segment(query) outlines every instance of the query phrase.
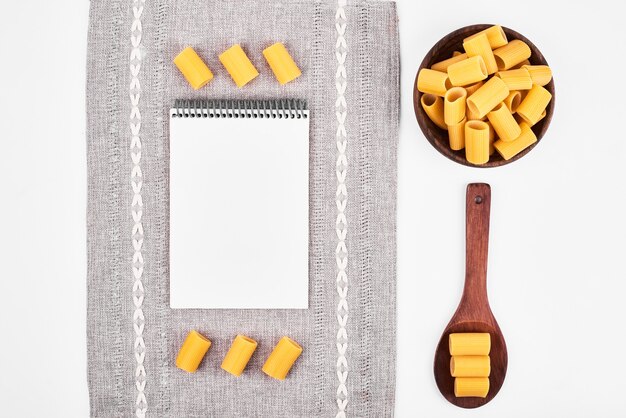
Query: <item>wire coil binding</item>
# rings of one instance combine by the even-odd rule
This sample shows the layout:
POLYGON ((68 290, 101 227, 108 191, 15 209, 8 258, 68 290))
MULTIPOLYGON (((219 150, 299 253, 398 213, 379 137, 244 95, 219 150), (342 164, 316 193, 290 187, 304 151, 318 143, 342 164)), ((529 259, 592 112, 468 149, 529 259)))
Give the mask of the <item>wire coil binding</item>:
POLYGON ((294 99, 252 100, 213 99, 201 100, 188 100, 181 99, 176 100, 171 112, 171 117, 188 118, 272 118, 297 119, 308 118, 309 113, 306 100, 294 99))

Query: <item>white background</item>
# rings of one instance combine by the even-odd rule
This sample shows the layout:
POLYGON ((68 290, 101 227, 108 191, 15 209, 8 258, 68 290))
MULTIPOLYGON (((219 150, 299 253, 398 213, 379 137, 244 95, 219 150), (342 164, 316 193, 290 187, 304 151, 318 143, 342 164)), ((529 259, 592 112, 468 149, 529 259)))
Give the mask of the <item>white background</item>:
MULTIPOLYGON (((399 5, 402 69, 402 106, 399 163, 398 242, 398 312, 397 417, 626 417, 625 309, 626 282, 624 260, 626 230, 625 153, 626 89, 624 79, 626 28, 623 2, 606 0, 558 2, 528 0, 521 2, 400 0, 399 5), (411 90, 416 68, 431 45, 453 29, 473 23, 498 23, 523 33, 541 49, 554 70, 556 85, 556 111, 549 132, 533 152, 511 166, 485 170, 461 167, 440 156, 421 135, 413 114, 411 90), (431 367, 435 346, 460 297, 464 268, 464 195, 467 182, 489 181, 493 192, 489 270, 489 289, 492 307, 508 342, 510 367, 501 393, 489 405, 468 412, 446 403, 435 386, 431 367)), ((4 1, 0 18, 0 223, 0 417, 84 417, 88 415, 85 326, 86 308, 86 268, 85 227, 86 187, 84 92, 88 0, 4 1)))

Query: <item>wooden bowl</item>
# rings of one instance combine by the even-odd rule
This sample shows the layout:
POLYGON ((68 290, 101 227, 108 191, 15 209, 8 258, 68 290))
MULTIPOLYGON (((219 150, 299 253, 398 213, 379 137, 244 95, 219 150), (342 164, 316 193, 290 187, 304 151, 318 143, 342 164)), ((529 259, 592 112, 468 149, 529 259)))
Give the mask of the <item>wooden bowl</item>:
MULTIPOLYGON (((465 157, 465 150, 455 151, 450 149, 447 131, 440 128, 430 120, 424 111, 420 102, 422 93, 417 90, 417 73, 413 87, 413 99, 415 115, 422 131, 429 142, 443 155, 456 162, 467 166, 485 168, 505 165, 521 158, 529 152, 540 142, 549 126, 553 115, 555 99, 554 81, 552 80, 544 87, 552 94, 552 98, 546 110, 546 116, 538 123, 532 129, 537 137, 538 141, 509 160, 505 160, 496 152, 491 156, 489 161, 482 165, 475 165, 467 161, 465 157)), ((436 43, 426 55, 417 72, 423 68, 428 68, 435 63, 451 57, 454 51, 462 51, 463 39, 473 34, 494 25, 482 24, 464 27, 452 32, 436 43)), ((529 60, 532 65, 548 65, 547 61, 537 47, 525 37, 510 28, 502 27, 509 41, 516 39, 522 40, 530 47, 532 54, 529 60)))

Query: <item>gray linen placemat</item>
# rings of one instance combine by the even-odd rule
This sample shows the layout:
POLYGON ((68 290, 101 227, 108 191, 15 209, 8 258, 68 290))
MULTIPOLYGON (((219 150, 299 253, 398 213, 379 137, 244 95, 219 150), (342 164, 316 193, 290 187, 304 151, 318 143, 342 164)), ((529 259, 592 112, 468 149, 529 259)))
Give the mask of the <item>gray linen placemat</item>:
POLYGON ((395 370, 396 157, 399 102, 399 45, 395 3, 362 0, 346 1, 259 1, 92 0, 90 13, 87 96, 88 122, 88 376, 92 417, 344 417, 384 417, 393 415, 395 370), (168 296, 168 110, 176 98, 279 98, 284 97, 307 98, 311 113, 310 154, 310 309, 306 310, 170 310, 168 296), (285 334, 302 344, 304 352, 284 382, 272 380, 259 370, 276 342, 285 334), (214 71, 216 79, 195 93, 172 65, 172 58, 187 45, 192 45, 214 71), (262 75, 240 90, 236 88, 216 57, 233 43, 240 43, 262 75), (276 40, 285 43, 304 73, 299 79, 283 87, 276 82, 260 52, 276 40), (188 330, 197 329, 214 342, 197 373, 189 375, 173 366, 176 354, 188 330), (220 369, 221 361, 237 332, 255 338, 260 344, 244 374, 237 379, 220 369))

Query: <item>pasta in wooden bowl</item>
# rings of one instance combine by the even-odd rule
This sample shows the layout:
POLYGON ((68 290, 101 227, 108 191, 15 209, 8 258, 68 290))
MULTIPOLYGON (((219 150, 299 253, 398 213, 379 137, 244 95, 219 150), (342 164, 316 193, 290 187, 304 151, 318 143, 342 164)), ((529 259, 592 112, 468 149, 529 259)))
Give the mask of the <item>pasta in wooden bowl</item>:
POLYGON ((513 30, 496 25, 481 24, 464 27, 449 34, 436 43, 423 60, 418 71, 413 88, 413 100, 416 117, 422 131, 430 143, 442 154, 460 164, 477 167, 496 167, 515 161, 528 153, 543 137, 550 123, 554 108, 554 83, 551 70, 541 52, 526 38, 513 30))

